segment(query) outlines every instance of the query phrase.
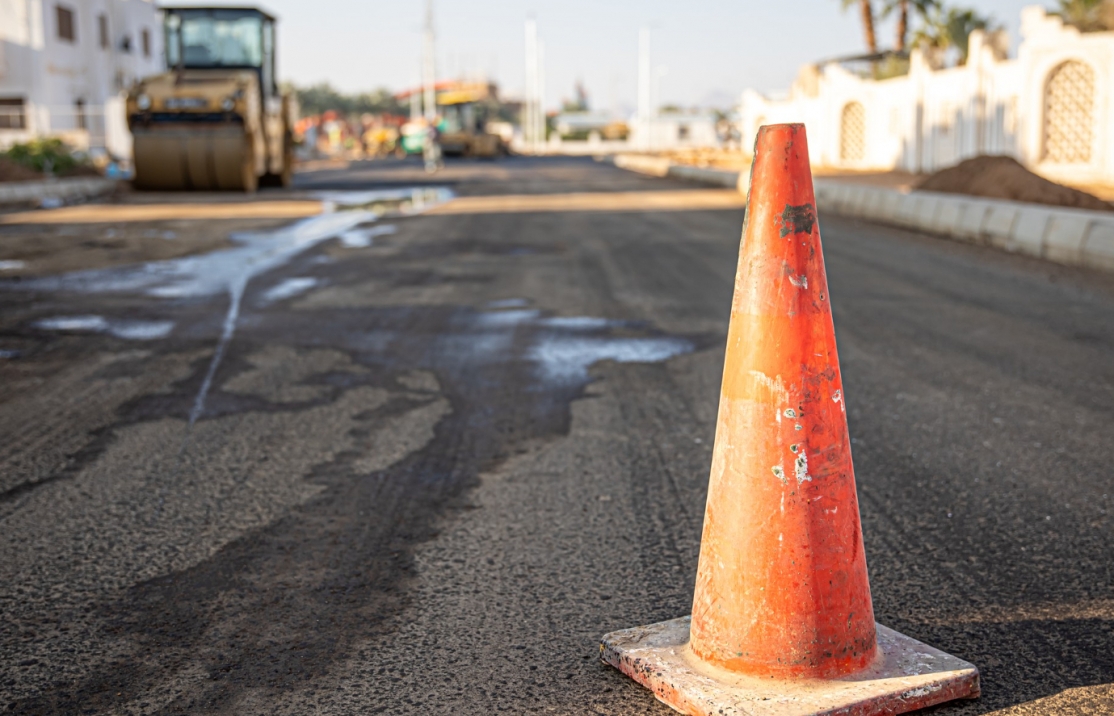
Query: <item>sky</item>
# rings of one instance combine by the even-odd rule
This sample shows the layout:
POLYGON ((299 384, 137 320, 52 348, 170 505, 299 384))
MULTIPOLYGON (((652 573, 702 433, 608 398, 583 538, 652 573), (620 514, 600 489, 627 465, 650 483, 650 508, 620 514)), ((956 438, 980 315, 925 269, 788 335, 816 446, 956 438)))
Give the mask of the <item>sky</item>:
MULTIPOLYGON (((545 45, 546 106, 557 109, 562 99, 573 97, 575 82, 584 82, 592 108, 630 110, 636 101, 638 28, 651 27, 652 62, 658 76, 657 104, 728 107, 747 87, 766 92, 786 91, 803 63, 866 51, 856 8, 843 12, 837 0, 434 0, 438 78, 485 74, 498 82, 505 95, 521 95, 524 85, 524 20, 533 15, 545 45)), ((279 16, 279 78, 302 86, 325 80, 347 93, 384 87, 397 91, 418 83, 424 0, 260 0, 262 5, 279 16)), ((1009 31, 1016 47, 1021 7, 1034 4, 1055 5, 1051 0, 962 0, 958 3, 990 14, 1009 31)), ((892 18, 880 22, 877 28, 880 48, 892 47, 895 32, 892 18)), ((242 0, 232 0, 231 5, 248 4, 242 0)))

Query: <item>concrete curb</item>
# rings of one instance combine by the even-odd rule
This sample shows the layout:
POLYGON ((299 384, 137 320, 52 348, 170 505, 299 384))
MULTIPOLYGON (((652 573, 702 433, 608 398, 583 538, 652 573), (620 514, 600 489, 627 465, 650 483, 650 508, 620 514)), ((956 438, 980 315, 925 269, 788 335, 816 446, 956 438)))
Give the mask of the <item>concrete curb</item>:
POLYGON ((0 205, 13 205, 40 204, 44 200, 55 200, 63 202, 90 198, 111 192, 116 185, 116 180, 100 177, 76 177, 32 182, 0 182, 0 205))
POLYGON ((613 157, 613 163, 618 167, 639 173, 660 177, 667 176, 672 165, 667 158, 630 154, 620 154, 613 157))
POLYGON ((662 177, 667 176, 720 186, 737 188, 742 192, 746 191, 749 174, 717 169, 674 164, 668 158, 634 154, 619 154, 612 158, 613 163, 621 168, 653 176, 662 177))
MULTIPOLYGON (((946 236, 964 242, 988 246, 1064 264, 1114 272, 1114 213, 1057 207, 963 195, 920 191, 906 192, 822 177, 814 179, 817 208, 839 214, 946 236)), ((615 166, 657 176, 669 176, 722 186, 735 186, 742 192, 747 191, 750 174, 672 164, 667 158, 639 155, 617 155, 614 159, 615 166)))
POLYGON ((814 180, 818 209, 922 231, 945 235, 964 242, 985 245, 1069 265, 1114 271, 1114 213, 1048 206, 1012 201, 987 199, 963 195, 916 191, 905 193, 896 190, 848 183, 837 180, 820 178, 814 180))
POLYGON ((740 175, 738 172, 734 172, 716 169, 674 164, 668 167, 668 176, 732 188, 737 188, 740 175))

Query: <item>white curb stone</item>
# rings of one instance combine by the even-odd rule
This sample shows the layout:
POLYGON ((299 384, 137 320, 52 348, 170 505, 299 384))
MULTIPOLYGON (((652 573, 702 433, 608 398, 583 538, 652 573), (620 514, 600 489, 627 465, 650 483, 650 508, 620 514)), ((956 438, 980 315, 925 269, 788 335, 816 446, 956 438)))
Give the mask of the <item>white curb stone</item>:
POLYGON ((39 203, 45 200, 58 200, 63 201, 84 199, 108 193, 115 187, 117 181, 101 177, 75 177, 41 181, 25 182, 0 182, 0 205, 39 203))
POLYGON ((1018 216, 1019 211, 1017 206, 1004 205, 996 203, 990 206, 984 221, 982 233, 990 245, 1004 250, 1010 242, 1012 232, 1018 216))
POLYGON ((1006 245, 1007 250, 1013 251, 1036 257, 1042 257, 1042 247, 1049 222, 1051 218, 1050 213, 1041 208, 1027 207, 1019 210, 1017 217, 1010 239, 1006 245))
MULTIPOLYGON (((844 181, 837 178, 817 177, 814 182, 818 210, 940 234, 971 243, 982 243, 1002 249, 1065 264, 1114 271, 1114 213, 1057 207, 936 192, 907 192, 844 181)), ((619 155, 613 160, 617 166, 660 176, 674 176, 724 186, 735 186, 744 193, 749 182, 749 173, 672 165, 668 159, 635 155, 619 155)))

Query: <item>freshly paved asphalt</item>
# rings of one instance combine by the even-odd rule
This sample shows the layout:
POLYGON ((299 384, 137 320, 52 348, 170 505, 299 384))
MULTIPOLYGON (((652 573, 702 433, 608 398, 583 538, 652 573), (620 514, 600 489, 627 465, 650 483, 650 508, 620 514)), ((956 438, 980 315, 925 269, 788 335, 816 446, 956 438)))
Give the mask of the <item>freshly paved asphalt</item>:
MULTIPOLYGON (((253 280, 198 422, 188 424, 228 310, 225 295, 164 298, 125 292, 94 293, 5 282, 0 288, 0 648, 0 707, 11 713, 306 714, 668 713, 647 692, 596 660, 598 638, 607 631, 683 615, 690 606, 742 210, 656 211, 637 209, 456 214, 444 213, 379 220, 396 228, 362 249, 326 240, 253 280), (174 322, 169 336, 141 341, 102 332, 45 330, 39 320, 77 316, 174 322), (301 287, 297 295, 265 295, 277 285, 301 287)), ((832 216, 821 217, 877 620, 977 664, 983 673, 982 699, 938 708, 940 714, 1114 713, 1114 282, 1108 277, 832 216)), ((413 164, 369 164, 299 176, 302 191, 445 185, 461 195, 683 190, 702 188, 630 174, 586 159, 511 159, 497 163, 457 163, 431 180, 413 164)))

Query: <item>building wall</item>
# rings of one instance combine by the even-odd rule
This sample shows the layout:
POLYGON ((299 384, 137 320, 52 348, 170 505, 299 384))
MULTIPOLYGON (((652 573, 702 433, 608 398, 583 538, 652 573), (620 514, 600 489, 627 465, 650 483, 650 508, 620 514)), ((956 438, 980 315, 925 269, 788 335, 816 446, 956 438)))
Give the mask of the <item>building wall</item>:
POLYGON ((803 121, 808 127, 811 160, 818 165, 869 170, 901 169, 914 172, 932 172, 979 154, 1007 154, 1047 175, 1082 181, 1114 181, 1114 32, 1082 34, 1035 6, 1022 11, 1022 38, 1017 59, 1006 59, 1001 36, 989 37, 980 32, 972 33, 967 64, 939 70, 925 53, 913 51, 907 76, 878 81, 862 78, 837 65, 804 68, 785 99, 769 99, 751 90, 742 94, 740 130, 746 147, 751 145, 760 124, 803 121))
POLYGON ((159 14, 153 0, 0 0, 0 98, 23 98, 25 118, 23 130, 0 129, 0 147, 38 136, 58 136, 81 148, 103 147, 120 156, 130 155, 130 140, 124 127, 122 94, 137 78, 159 72, 163 66, 163 39, 159 14), (69 42, 59 36, 57 5, 61 5, 73 12, 74 40, 69 42), (107 46, 101 46, 100 16, 107 21, 107 46), (145 30, 149 37, 149 53, 144 53, 142 37, 145 30))
POLYGON ((630 122, 631 130, 629 140, 631 146, 651 150, 658 150, 687 147, 707 147, 716 146, 719 142, 716 132, 715 116, 703 114, 678 114, 668 113, 640 120, 636 115, 630 122))

